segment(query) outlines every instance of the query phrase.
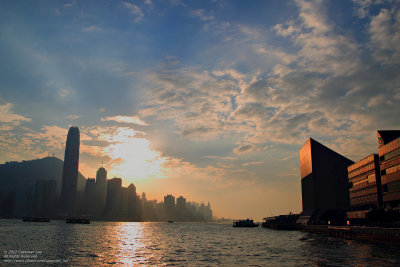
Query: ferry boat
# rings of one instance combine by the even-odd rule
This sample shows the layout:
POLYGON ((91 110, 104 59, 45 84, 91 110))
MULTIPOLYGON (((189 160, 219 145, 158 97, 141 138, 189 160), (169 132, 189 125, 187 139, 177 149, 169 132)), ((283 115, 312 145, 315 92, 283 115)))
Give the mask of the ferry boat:
POLYGON ((50 219, 45 217, 23 217, 22 221, 23 220, 25 222, 50 222, 50 219))
POLYGON ((247 220, 234 220, 233 223, 233 227, 258 227, 259 225, 258 223, 254 223, 254 221, 249 219, 245 219, 247 220))
POLYGON ((86 218, 67 218, 66 221, 66 223, 84 224, 90 224, 90 219, 86 218))
POLYGON ((264 218, 265 221, 263 222, 261 226, 265 228, 268 228, 278 230, 295 230, 297 229, 296 224, 296 222, 299 217, 299 215, 291 214, 287 215, 283 215, 271 217, 264 218))

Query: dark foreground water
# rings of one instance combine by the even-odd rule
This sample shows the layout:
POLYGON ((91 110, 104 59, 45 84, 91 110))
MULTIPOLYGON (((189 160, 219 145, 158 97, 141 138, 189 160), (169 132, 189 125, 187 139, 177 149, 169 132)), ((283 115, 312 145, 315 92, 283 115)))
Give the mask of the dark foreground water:
POLYGON ((48 264, 61 265, 82 265, 91 266, 112 264, 123 265, 147 265, 212 266, 216 265, 231 266, 317 266, 400 266, 400 247, 391 245, 365 243, 360 241, 349 241, 295 231, 277 231, 261 228, 234 228, 229 224, 183 223, 135 223, 93 222, 89 225, 67 224, 63 221, 53 221, 48 223, 23 222, 19 220, 0 220, 0 245, 2 256, 0 265, 21 264, 40 266, 48 264))

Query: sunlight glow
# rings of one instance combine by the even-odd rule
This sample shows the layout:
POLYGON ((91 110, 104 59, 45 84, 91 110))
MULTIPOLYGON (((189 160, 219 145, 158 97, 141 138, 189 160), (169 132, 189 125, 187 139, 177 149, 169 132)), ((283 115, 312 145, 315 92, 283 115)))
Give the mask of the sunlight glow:
POLYGON ((103 136, 104 140, 111 142, 109 146, 105 148, 105 152, 114 162, 118 162, 112 168, 112 173, 113 173, 125 179, 127 178, 142 179, 149 177, 156 176, 160 173, 162 164, 164 163, 165 159, 161 157, 160 153, 150 149, 150 141, 144 138, 138 138, 136 134, 144 135, 144 134, 133 129, 124 127, 119 127, 115 133, 109 134, 103 136))

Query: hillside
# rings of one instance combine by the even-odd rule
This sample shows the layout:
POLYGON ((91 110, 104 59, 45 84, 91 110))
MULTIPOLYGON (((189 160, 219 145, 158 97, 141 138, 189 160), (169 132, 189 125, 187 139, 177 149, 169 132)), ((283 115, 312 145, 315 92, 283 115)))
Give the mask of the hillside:
MULTIPOLYGON (((31 185, 35 184, 36 180, 40 179, 47 180, 57 180, 57 191, 60 192, 61 190, 62 179, 63 161, 55 157, 45 157, 45 158, 26 161, 18 162, 7 162, 4 164, 0 164, 0 188, 6 188, 13 187, 19 184, 31 185)), ((80 173, 78 173, 78 191, 83 191, 85 186, 86 180, 84 176, 80 173)))

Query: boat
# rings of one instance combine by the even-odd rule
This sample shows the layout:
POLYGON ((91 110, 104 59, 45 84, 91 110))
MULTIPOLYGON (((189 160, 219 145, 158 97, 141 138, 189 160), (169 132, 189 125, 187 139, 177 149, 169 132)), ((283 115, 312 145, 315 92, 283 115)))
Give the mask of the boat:
POLYGON ((233 223, 233 227, 258 227, 259 225, 258 223, 254 223, 254 221, 250 219, 245 219, 247 220, 234 220, 233 223))
POLYGON ((175 221, 171 220, 168 220, 168 223, 173 223, 175 221))
POLYGON ((278 230, 295 230, 297 229, 296 224, 296 222, 299 217, 299 216, 294 214, 290 214, 288 215, 283 215, 271 217, 264 218, 265 221, 263 222, 261 226, 265 228, 268 228, 278 230))
POLYGON ((23 220, 25 222, 50 222, 50 219, 45 217, 23 217, 22 221, 23 220))
POLYGON ((83 224, 90 224, 90 219, 86 218, 67 218, 66 221, 66 223, 83 224))

